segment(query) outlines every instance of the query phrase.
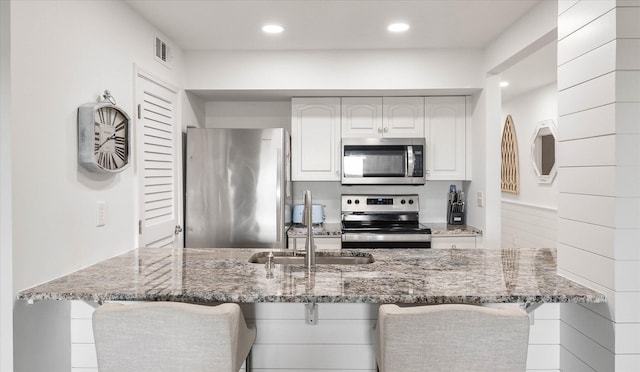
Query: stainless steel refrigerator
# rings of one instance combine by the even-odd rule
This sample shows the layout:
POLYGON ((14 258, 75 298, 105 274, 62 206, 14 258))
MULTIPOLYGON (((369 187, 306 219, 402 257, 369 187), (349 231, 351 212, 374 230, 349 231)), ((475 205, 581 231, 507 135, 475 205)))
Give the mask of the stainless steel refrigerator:
POLYGON ((185 247, 206 248, 286 248, 286 230, 291 219, 292 192, 290 174, 290 137, 286 129, 210 129, 188 128, 186 139, 185 222, 185 247))

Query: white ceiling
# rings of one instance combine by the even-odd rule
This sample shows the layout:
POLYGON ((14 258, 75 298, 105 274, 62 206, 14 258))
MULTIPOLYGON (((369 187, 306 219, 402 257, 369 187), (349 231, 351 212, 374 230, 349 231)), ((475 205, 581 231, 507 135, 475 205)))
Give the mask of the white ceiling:
MULTIPOLYGON (((135 10, 167 36, 171 41, 184 50, 328 50, 351 49, 429 48, 484 48, 501 33, 542 0, 295 0, 124 0, 135 10), (400 34, 391 34, 385 28, 391 22, 405 22, 411 25, 410 31, 400 34), (285 27, 285 32, 277 35, 264 34, 260 28, 266 23, 276 23, 285 27)), ((553 82, 556 77, 555 43, 552 43, 501 74, 510 83, 510 87, 503 90, 504 101, 524 92, 553 82)), ((268 92, 267 96, 275 96, 278 92, 268 92)), ((226 96, 226 92, 216 92, 226 96)))
POLYGON ((482 48, 541 0, 296 0, 162 0, 158 1, 142 0, 125 0, 128 4, 184 50, 256 50, 273 49, 288 50, 311 49, 375 49, 398 48, 482 48), (409 23, 411 27, 405 34, 392 34, 386 30, 387 24, 400 21, 409 23), (266 23, 277 23, 285 27, 285 32, 277 35, 266 35, 260 29, 266 23))

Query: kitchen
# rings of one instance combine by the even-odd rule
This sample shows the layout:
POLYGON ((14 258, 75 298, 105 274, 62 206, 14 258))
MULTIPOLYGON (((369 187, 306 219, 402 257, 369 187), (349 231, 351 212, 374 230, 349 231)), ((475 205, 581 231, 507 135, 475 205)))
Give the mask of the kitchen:
MULTIPOLYGON (((238 90, 317 90, 332 96, 328 90, 369 89, 380 87, 391 90, 432 88, 442 92, 453 87, 472 87, 484 89, 484 94, 477 93, 472 117, 474 146, 473 175, 468 195, 484 191, 486 203, 469 222, 483 229, 484 246, 500 245, 499 169, 483 165, 483 159, 499 157, 500 126, 488 126, 485 122, 503 122, 496 76, 484 77, 484 73, 515 55, 519 47, 500 52, 500 39, 488 49, 501 55, 493 58, 479 50, 429 51, 422 50, 269 52, 260 53, 260 60, 252 60, 250 55, 257 52, 221 52, 212 56, 204 52, 174 50, 172 70, 162 66, 144 52, 157 30, 145 22, 125 4, 118 2, 64 3, 53 4, 12 1, 1 4, 10 8, 12 41, 11 141, 2 133, 2 149, 12 147, 13 189, 8 200, 3 182, 3 214, 6 200, 13 202, 13 218, 3 215, 3 229, 7 229, 6 220, 12 222, 13 242, 6 248, 7 230, 3 230, 2 282, 3 288, 4 314, 11 314, 13 293, 112 256, 135 245, 137 218, 130 212, 137 202, 134 193, 136 182, 133 168, 114 177, 102 178, 77 170, 75 147, 75 110, 79 104, 89 101, 104 89, 110 89, 129 113, 133 112, 132 60, 163 79, 193 90, 214 89, 231 94, 238 90), (109 219, 103 230, 95 227, 95 200, 107 200, 109 207, 109 219), (105 14, 122 21, 123 28, 96 27, 92 14, 105 14), (108 57, 95 55, 98 44, 108 46, 114 52, 108 57), (79 34, 75 28, 59 28, 57 24, 76 24, 86 32, 79 34), (302 62, 306 68, 301 73, 285 80, 302 62), (369 61, 370 74, 363 74, 361 61, 369 61), (33 148, 55 149, 56 157, 41 152, 33 148), (39 109, 33 110, 33 92, 37 92, 39 109), (12 252, 14 264, 6 269, 7 256, 10 263, 12 252), (37 136, 33 133, 34 126, 43 132, 37 136), (424 74, 436 70, 439 74, 424 74), (320 77, 312 75, 325 71, 320 77)), ((609 321, 605 327, 616 330, 616 336, 636 329, 638 320, 632 312, 636 308, 638 287, 633 278, 611 283, 614 272, 621 276, 637 270, 638 256, 594 255, 571 248, 582 245, 570 243, 558 261, 565 261, 570 271, 605 289, 609 298, 618 298, 621 305, 611 310, 579 313, 588 317, 594 314, 609 319, 615 315, 618 322, 609 321), (582 270, 571 262, 585 262, 582 270), (602 263, 608 270, 593 270, 602 263)), ((40 303, 28 309, 17 303, 15 312, 16 360, 22 359, 19 352, 37 349, 54 354, 42 360, 55 360, 58 354, 48 348, 47 336, 64 334, 69 323, 51 323, 46 319, 68 313, 63 304, 40 303), (40 322, 20 323, 23 316, 28 319, 41 311, 40 322), (28 327, 38 327, 40 337, 29 337, 28 327)), ((553 15, 559 14, 555 4, 539 4, 513 31, 513 37, 538 39, 554 28, 558 18, 545 18, 549 6, 553 15), (519 30, 533 24, 544 30, 534 35, 519 30)), ((637 344, 606 340, 592 343, 610 361, 637 361, 637 344)), ((184 123, 206 123, 209 107, 224 104, 208 103, 193 96, 186 96, 180 107, 184 123)), ((616 232, 637 243, 637 222, 628 221, 616 232)), ((583 204, 584 200, 567 189, 563 202, 583 204)), ((574 216, 561 222, 565 231, 577 231, 574 216)), ((607 221, 596 220, 592 224, 596 232, 612 225, 607 221)), ((599 203, 607 198, 596 199, 600 211, 609 211, 612 205, 599 203)), ((6 124, 6 101, 3 94, 3 130, 6 124)), ((622 195, 636 206, 638 195, 622 195)), ((437 187, 446 195, 449 182, 437 187)), ((580 141, 568 141, 567 146, 576 145, 579 152, 580 141)), ((3 181, 9 175, 3 162, 3 181)), ((582 165, 603 164, 596 160, 582 165)), ((560 3, 565 10, 573 4, 560 3)), ((614 246, 612 238, 603 245, 614 246)), ((8 337, 3 330, 3 346, 8 337)), ((439 213, 444 209, 428 208, 439 213)), ((559 108, 560 115, 569 113, 559 108)), ((588 138, 599 140, 592 133, 588 138)))

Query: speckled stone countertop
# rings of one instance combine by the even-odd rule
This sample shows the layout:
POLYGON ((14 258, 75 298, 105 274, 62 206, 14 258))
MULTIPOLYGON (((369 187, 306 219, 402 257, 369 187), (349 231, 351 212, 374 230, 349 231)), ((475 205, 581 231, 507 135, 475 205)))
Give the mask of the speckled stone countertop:
MULTIPOLYGON (((422 223, 432 229, 432 235, 443 236, 471 236, 482 235, 482 231, 472 226, 466 225, 449 225, 445 223, 422 223)), ((321 227, 317 227, 313 229, 315 237, 341 237, 341 223, 324 223, 321 227)), ((306 227, 299 225, 293 225, 288 231, 288 237, 302 237, 306 236, 306 227)))
POLYGON ((445 223, 426 223, 426 225, 430 227, 432 231, 432 235, 443 236, 470 236, 483 235, 481 230, 469 225, 449 225, 445 223))
POLYGON ((318 255, 373 255, 375 263, 352 265, 319 264, 314 271, 309 271, 302 265, 275 265, 269 275, 266 265, 249 263, 249 259, 260 250, 242 249, 180 249, 176 250, 144 248, 133 250, 76 272, 19 293, 17 298, 25 300, 79 300, 98 301, 117 300, 254 303, 258 302, 393 303, 435 304, 446 303, 522 303, 526 304, 552 302, 598 303, 605 302, 605 296, 556 274, 556 249, 533 249, 499 250, 480 249, 396 250, 322 251, 318 255))
MULTIPOLYGON (((320 227, 313 227, 313 231, 314 237, 341 237, 341 223, 325 223, 320 227)), ((287 235, 290 237, 306 237, 307 228, 302 225, 294 225, 288 230, 287 235)))

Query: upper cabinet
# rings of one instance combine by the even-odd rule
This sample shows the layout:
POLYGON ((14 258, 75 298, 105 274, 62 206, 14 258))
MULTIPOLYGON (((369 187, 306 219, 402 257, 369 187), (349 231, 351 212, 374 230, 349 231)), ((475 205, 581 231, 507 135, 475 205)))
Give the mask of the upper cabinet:
POLYGON ((424 121, 425 97, 384 97, 383 102, 383 135, 386 137, 405 138, 416 137, 424 137, 424 121))
POLYGON ((424 97, 343 97, 342 102, 342 138, 371 138, 376 137, 399 138, 407 138, 424 137, 424 97))
POLYGON ((343 138, 372 138, 381 136, 383 132, 382 120, 383 104, 382 97, 342 97, 342 121, 341 125, 343 138))
POLYGON ((341 157, 340 151, 341 119, 341 98, 292 98, 292 118, 291 131, 292 141, 291 145, 292 153, 292 181, 340 181, 341 157))
POLYGON ((427 180, 470 180, 467 176, 466 135, 466 105, 464 96, 452 96, 448 97, 360 97, 292 98, 292 123, 291 127, 292 143, 292 181, 341 181, 341 138, 372 138, 376 137, 399 138, 426 138, 426 166, 427 180))
POLYGON ((465 97, 454 96, 452 97, 426 97, 425 104, 425 134, 427 145, 427 180, 466 180, 466 112, 465 97))

